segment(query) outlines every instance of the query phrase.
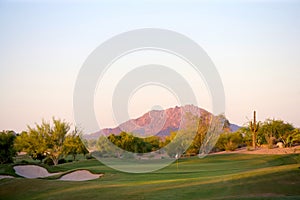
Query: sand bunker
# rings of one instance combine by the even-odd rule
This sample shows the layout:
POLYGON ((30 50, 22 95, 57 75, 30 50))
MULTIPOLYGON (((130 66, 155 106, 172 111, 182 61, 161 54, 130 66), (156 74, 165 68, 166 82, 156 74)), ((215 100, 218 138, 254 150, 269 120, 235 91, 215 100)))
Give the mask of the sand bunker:
POLYGON ((23 177, 32 179, 33 178, 40 178, 47 177, 59 174, 61 173, 49 173, 45 168, 35 165, 17 165, 19 166, 14 166, 15 173, 23 177))
MULTIPOLYGON (((19 166, 14 166, 15 173, 23 177, 32 179, 35 178, 42 178, 60 174, 62 173, 49 173, 45 168, 35 165, 17 165, 19 166)), ((87 170, 78 170, 73 172, 72 172, 62 176, 59 180, 68 181, 84 181, 96 179, 104 175, 102 174, 93 174, 87 170)), ((9 177, 4 177, 3 175, 3 178, 7 178, 9 177)))
POLYGON ((13 176, 5 175, 0 175, 0 179, 11 178, 15 178, 13 176))
POLYGON ((87 170, 79 170, 72 172, 62 176, 59 180, 68 181, 84 181, 96 179, 97 179, 104 175, 102 174, 93 174, 87 170))

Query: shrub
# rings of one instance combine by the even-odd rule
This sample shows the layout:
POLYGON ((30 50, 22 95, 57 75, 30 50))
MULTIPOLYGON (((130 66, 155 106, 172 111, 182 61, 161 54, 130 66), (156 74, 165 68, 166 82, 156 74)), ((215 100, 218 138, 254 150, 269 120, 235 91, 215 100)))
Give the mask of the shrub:
POLYGON ((26 160, 23 160, 19 163, 24 164, 28 164, 30 163, 26 160))
POLYGON ((50 166, 54 165, 54 163, 52 159, 48 158, 46 158, 43 163, 50 166))
POLYGON ((58 164, 63 164, 67 162, 63 157, 62 159, 60 159, 58 160, 58 164))
POLYGON ((233 132, 235 133, 225 133, 221 134, 216 144, 216 148, 218 148, 220 150, 233 151, 237 149, 238 147, 242 145, 242 143, 243 139, 241 134, 237 132, 233 132))
POLYGON ((13 162, 13 157, 16 156, 16 151, 14 147, 14 141, 16 136, 15 135, 13 131, 2 131, 4 132, 0 132, 0 164, 11 163, 13 162))

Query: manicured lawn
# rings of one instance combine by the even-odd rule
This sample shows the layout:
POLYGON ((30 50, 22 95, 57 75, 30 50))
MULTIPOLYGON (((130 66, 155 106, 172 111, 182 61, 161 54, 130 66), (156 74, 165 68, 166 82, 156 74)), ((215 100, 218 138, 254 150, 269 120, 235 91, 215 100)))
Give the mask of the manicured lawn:
MULTIPOLYGON (((67 163, 54 167, 47 168, 52 172, 78 169, 87 169, 96 173, 104 173, 105 175, 100 179, 82 182, 65 182, 57 180, 39 179, 26 179, 20 178, 0 180, 0 199, 90 199, 196 199, 300 199, 300 155, 257 155, 235 154, 227 154, 222 155, 212 155, 202 159, 196 157, 192 158, 187 158, 179 160, 179 169, 177 170, 176 163, 158 171, 152 173, 138 174, 132 174, 119 172, 107 167, 96 160, 83 160, 72 163, 67 163)), ((13 174, 12 165, 4 165, 0 167, 0 173, 13 174)))

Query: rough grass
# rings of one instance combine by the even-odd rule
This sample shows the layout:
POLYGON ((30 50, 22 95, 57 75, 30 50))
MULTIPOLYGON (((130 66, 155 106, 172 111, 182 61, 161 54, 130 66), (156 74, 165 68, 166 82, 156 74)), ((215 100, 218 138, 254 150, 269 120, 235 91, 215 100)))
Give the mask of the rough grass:
MULTIPOLYGON (((0 199, 107 199, 300 199, 300 155, 257 155, 235 154, 230 154, 226 155, 214 155, 201 159, 196 157, 192 158, 187 158, 179 160, 179 169, 177 170, 176 163, 158 171, 152 173, 142 174, 132 174, 119 172, 103 165, 98 160, 84 160, 48 168, 49 172, 70 171, 77 169, 87 169, 94 173, 102 173, 106 174, 102 178, 94 180, 82 182, 68 182, 56 180, 38 179, 25 179, 21 178, 0 180, 0 199)), ((0 166, 0 173, 13 174, 11 165, 0 166)))

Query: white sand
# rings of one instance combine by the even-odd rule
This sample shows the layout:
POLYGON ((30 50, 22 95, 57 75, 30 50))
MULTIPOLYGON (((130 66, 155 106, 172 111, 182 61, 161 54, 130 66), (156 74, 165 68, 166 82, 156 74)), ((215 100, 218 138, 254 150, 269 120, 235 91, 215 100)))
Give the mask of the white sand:
POLYGON ((0 175, 0 179, 11 178, 15 178, 13 176, 5 175, 0 175))
MULTIPOLYGON (((62 174, 60 173, 49 173, 45 168, 35 165, 17 165, 19 166, 14 166, 15 173, 23 177, 32 179, 35 178, 40 178, 47 177, 59 174, 62 174)), ((87 170, 78 170, 73 172, 72 172, 62 176, 59 180, 70 181, 83 181, 97 179, 104 175, 102 174, 93 174, 87 170)), ((6 178, 7 176, 4 177, 4 174, 3 177, 6 178)), ((1 179, 1 175, 0 177, 1 179)))
POLYGON ((60 180, 67 181, 84 181, 96 179, 97 179, 104 175, 102 174, 93 174, 87 170, 79 170, 72 172, 62 176, 60 179, 60 180))
POLYGON ((19 166, 14 166, 15 173, 23 177, 32 179, 33 178, 41 178, 56 175, 61 173, 49 173, 45 168, 35 165, 17 165, 19 166))

